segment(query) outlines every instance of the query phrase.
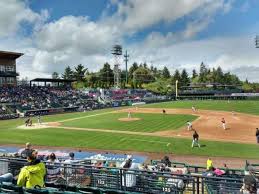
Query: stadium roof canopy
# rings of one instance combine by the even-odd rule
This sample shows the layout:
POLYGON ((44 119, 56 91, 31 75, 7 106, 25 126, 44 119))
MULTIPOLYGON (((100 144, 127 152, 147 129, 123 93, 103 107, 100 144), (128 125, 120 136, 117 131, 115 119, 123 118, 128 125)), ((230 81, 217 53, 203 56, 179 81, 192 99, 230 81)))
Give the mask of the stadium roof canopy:
POLYGON ((19 53, 6 51, 0 51, 0 58, 3 58, 16 59, 25 54, 22 53, 19 53))
POLYGON ((60 83, 69 84, 71 85, 72 82, 77 81, 73 79, 60 79, 44 78, 36 78, 32 80, 30 80, 30 85, 31 87, 33 82, 37 82, 40 83, 40 82, 44 83, 45 87, 46 85, 47 82, 54 83, 58 83, 59 86, 60 83))

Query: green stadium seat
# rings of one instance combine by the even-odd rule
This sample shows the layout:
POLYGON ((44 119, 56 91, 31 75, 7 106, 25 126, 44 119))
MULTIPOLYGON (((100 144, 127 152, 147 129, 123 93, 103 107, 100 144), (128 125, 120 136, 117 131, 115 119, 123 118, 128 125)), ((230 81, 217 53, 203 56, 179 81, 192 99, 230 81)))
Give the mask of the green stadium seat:
POLYGON ((0 191, 5 193, 9 193, 16 194, 16 193, 18 194, 23 193, 23 188, 16 185, 10 184, 1 184, 1 186, 0 191))
POLYGON ((87 193, 98 194, 103 194, 104 193, 101 189, 97 188, 92 188, 88 187, 90 188, 86 187, 88 188, 80 188, 77 190, 81 193, 84 193, 89 194, 87 193))

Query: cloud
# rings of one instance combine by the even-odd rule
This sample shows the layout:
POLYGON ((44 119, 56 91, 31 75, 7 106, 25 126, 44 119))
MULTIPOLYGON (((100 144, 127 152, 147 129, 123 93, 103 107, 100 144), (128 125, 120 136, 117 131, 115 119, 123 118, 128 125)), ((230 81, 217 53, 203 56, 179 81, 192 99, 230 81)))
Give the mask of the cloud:
POLYGON ((48 17, 48 13, 45 9, 39 14, 31 10, 25 2, 20 0, 10 0, 6 1, 2 0, 0 3, 1 10, 0 13, 0 37, 3 37, 10 36, 10 34, 14 35, 16 31, 20 28, 23 23, 28 23, 36 27, 38 29, 40 25, 44 23, 44 22, 48 17))
POLYGON ((234 72, 243 79, 247 77, 252 80, 259 80, 255 76, 255 74, 251 74, 251 77, 249 76, 254 67, 259 68, 259 59, 258 50, 254 48, 253 37, 248 36, 226 37, 219 37, 207 39, 183 41, 170 43, 171 36, 154 35, 155 39, 146 39, 144 43, 140 46, 139 44, 132 45, 129 51, 131 55, 131 61, 137 61, 153 63, 156 66, 160 67, 167 66, 172 72, 176 69, 187 69, 190 73, 193 68, 199 71, 199 66, 202 61, 210 68, 214 67, 221 66, 225 72, 228 71, 234 72), (242 69, 245 71, 238 71, 238 69, 242 69))
POLYGON ((92 71, 96 71, 107 61, 112 64, 113 62, 110 50, 113 44, 117 43, 121 43, 128 49, 130 56, 130 63, 137 62, 145 62, 161 68, 166 65, 172 71, 179 67, 181 69, 186 68, 189 72, 194 68, 199 69, 199 65, 203 61, 210 67, 222 66, 223 70, 236 72, 242 79, 247 77, 252 81, 258 79, 253 72, 259 69, 259 60, 258 51, 254 47, 254 37, 241 36, 235 37, 218 37, 199 40, 195 40, 195 36, 200 32, 207 28, 217 13, 225 14, 231 10, 234 1, 230 0, 183 0, 179 1, 173 0, 161 0, 163 1, 152 0, 148 3, 142 0, 112 1, 113 6, 117 5, 118 9, 114 15, 103 18, 97 21, 91 21, 88 17, 78 16, 64 16, 55 21, 47 22, 48 15, 48 11, 43 11, 39 14, 34 12, 22 1, 18 1, 10 0, 10 6, 14 4, 13 8, 7 9, 14 14, 14 10, 19 13, 17 17, 12 15, 8 23, 5 24, 1 19, 6 16, 0 11, 0 37, 6 36, 0 40, 0 49, 5 50, 12 50, 26 53, 17 61, 17 67, 22 77, 27 77, 31 78, 40 77, 49 77, 53 71, 62 72, 67 65, 74 66, 80 63, 84 65, 92 71), (187 19, 186 25, 183 30, 175 32, 171 31, 164 34, 157 32, 152 32, 145 37, 144 40, 127 44, 123 43, 125 35, 131 38, 131 34, 141 31, 161 22, 170 24, 181 18, 187 19), (34 34, 30 37, 10 36, 10 34, 17 32, 24 22, 27 22, 33 25, 34 34), (8 25, 5 30, 2 25, 8 25))
POLYGON ((207 15, 213 14, 217 10, 222 9, 224 13, 228 12, 231 8, 234 1, 232 0, 177 0, 159 0, 161 1, 153 0, 148 0, 148 4, 146 0, 127 0, 122 2, 116 1, 118 8, 117 12, 111 17, 113 21, 120 23, 121 28, 126 32, 134 33, 150 27, 157 24, 161 22, 168 23, 173 23, 179 19, 192 14, 196 12, 201 13, 206 13, 202 15, 207 15))
POLYGON ((36 52, 32 62, 32 67, 44 72, 63 71, 66 65, 74 66, 81 63, 86 65, 91 70, 95 69, 110 59, 106 56, 109 56, 112 45, 121 37, 120 33, 116 27, 97 22, 91 21, 86 17, 65 16, 54 22, 44 24, 34 35, 34 41, 37 47, 37 52, 36 52))

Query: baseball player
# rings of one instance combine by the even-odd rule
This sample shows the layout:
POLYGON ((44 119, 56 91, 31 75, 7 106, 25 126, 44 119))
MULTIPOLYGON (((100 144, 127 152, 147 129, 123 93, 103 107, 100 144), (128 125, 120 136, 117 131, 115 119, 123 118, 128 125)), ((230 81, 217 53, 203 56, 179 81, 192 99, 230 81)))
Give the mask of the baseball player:
POLYGON ((128 115, 128 119, 132 118, 131 117, 131 112, 129 110, 128 115))
POLYGON ((193 130, 192 125, 193 124, 189 121, 187 121, 187 125, 188 131, 193 130))
POLYGON ((41 125, 41 115, 38 115, 38 124, 41 125))
POLYGON ((196 131, 195 129, 194 131, 193 136, 192 147, 191 145, 192 149, 195 145, 198 145, 199 149, 200 147, 199 140, 199 136, 197 132, 196 131))
POLYGON ((223 129, 226 130, 226 122, 224 118, 223 117, 221 121, 223 129))
POLYGON ((196 109, 193 105, 192 107, 192 111, 195 112, 196 112, 196 109))
POLYGON ((166 114, 166 110, 164 108, 162 111, 164 115, 166 114))

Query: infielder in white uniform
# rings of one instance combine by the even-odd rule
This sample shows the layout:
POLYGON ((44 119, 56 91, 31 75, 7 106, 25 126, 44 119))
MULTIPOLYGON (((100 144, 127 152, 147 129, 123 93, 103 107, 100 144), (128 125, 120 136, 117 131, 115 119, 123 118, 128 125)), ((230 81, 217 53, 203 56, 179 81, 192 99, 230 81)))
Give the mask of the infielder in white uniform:
POLYGON ((192 125, 193 124, 189 121, 187 121, 187 125, 188 131, 193 130, 192 125))
POLYGON ((128 112, 128 119, 131 118, 131 112, 128 112))
POLYGON ((192 111, 195 112, 196 112, 196 109, 193 105, 192 107, 192 111))
POLYGON ((226 126, 226 122, 224 118, 222 118, 222 121, 221 119, 223 129, 226 130, 227 129, 226 126))

